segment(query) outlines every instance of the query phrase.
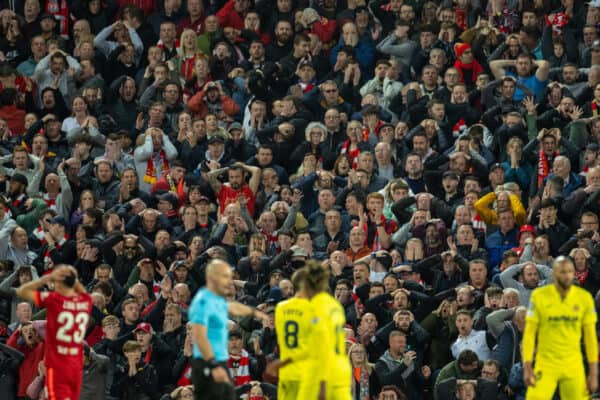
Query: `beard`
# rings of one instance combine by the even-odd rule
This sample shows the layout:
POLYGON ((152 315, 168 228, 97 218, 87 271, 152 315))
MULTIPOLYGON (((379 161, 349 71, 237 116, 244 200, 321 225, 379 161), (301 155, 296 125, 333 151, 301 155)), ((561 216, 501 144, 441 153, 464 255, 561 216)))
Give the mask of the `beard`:
POLYGON ((572 282, 568 280, 558 280, 557 278, 556 282, 561 289, 565 290, 569 289, 572 284, 572 282))

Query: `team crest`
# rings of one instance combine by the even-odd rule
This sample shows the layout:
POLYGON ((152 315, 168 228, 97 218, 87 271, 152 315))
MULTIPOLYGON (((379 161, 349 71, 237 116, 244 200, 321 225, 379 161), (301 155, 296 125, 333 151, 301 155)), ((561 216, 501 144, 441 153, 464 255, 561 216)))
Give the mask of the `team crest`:
POLYGON ((577 305, 577 304, 573 306, 573 311, 578 312, 580 308, 579 305, 577 305))

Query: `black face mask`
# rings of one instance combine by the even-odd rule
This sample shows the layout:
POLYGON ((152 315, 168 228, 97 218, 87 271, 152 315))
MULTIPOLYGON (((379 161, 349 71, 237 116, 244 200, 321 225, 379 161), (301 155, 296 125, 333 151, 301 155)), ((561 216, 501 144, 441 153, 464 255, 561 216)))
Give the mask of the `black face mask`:
POLYGON ((305 264, 305 261, 299 260, 294 260, 290 262, 291 267, 294 271, 295 270, 302 268, 305 264))

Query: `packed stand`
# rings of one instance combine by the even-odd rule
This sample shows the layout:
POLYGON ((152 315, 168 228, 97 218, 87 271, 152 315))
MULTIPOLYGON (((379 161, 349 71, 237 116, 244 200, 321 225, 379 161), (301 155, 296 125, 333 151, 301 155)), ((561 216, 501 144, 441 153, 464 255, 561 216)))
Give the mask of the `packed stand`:
MULTIPOLYGON (((4 399, 43 399, 45 312, 14 298, 15 288, 63 263, 74 265, 95 302, 88 332, 82 399, 191 399, 191 337, 185 313, 195 292, 205 285, 204 270, 209 259, 222 258, 235 266, 236 280, 230 296, 272 314, 277 303, 295 295, 290 276, 309 259, 320 259, 333 276, 329 287, 346 309, 347 350, 352 364, 353 399, 524 399, 520 346, 526 310, 533 288, 552 282, 551 260, 561 254, 575 261, 577 283, 595 295, 600 288, 599 235, 600 188, 600 1, 546 0, 369 1, 214 0, 114 1, 1 0, 0 5, 0 179, 5 197, 0 197, 0 382, 4 399)), ((245 319, 230 321, 228 367, 239 398, 275 400, 277 379, 264 370, 279 355, 274 324, 245 319)))

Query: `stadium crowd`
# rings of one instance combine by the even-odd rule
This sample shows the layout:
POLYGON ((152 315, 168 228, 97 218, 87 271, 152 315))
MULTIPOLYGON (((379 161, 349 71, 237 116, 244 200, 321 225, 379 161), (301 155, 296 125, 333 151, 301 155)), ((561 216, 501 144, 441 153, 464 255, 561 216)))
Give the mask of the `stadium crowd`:
MULTIPOLYGON (((571 256, 576 266, 576 283, 596 295, 600 288, 600 1, 562 0, 326 0, 311 2, 304 0, 0 0, 0 317, 0 391, 3 399, 44 399, 44 312, 15 298, 15 288, 65 263, 74 265, 94 300, 91 324, 87 327, 82 399, 191 399, 192 341, 185 314, 193 295, 204 285, 207 261, 222 258, 236 268, 230 296, 272 315, 276 304, 295 295, 290 276, 309 259, 319 260, 331 273, 330 289, 346 310, 346 346, 352 367, 352 393, 355 400, 525 399, 520 344, 531 290, 552 281, 551 261, 559 255, 571 256)), ((230 321, 228 368, 239 399, 275 399, 277 379, 265 370, 279 356, 274 323, 245 318, 230 321)))

